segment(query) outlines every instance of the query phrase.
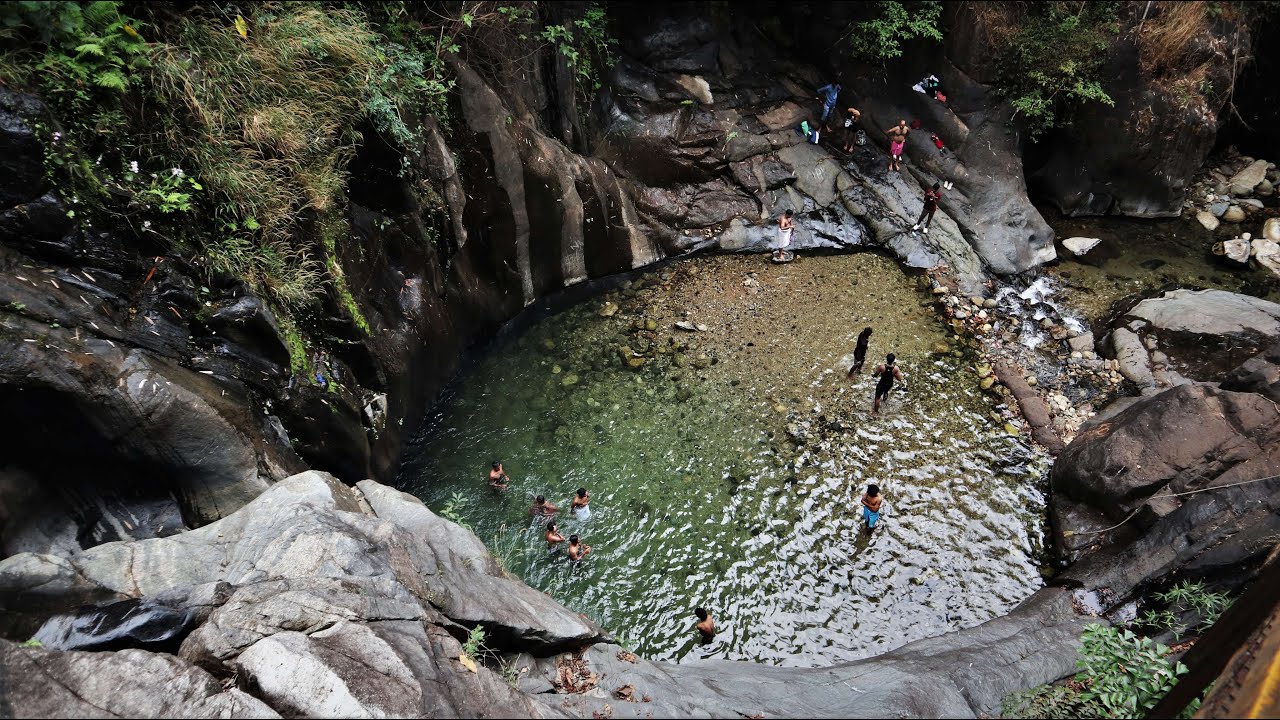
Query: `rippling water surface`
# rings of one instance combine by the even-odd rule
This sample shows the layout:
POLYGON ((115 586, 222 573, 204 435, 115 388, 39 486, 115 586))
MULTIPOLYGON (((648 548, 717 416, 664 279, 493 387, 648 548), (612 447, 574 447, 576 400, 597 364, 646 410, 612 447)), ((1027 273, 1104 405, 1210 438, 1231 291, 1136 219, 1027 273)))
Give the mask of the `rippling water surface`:
MULTIPOLYGON (((1004 432, 963 360, 947 354, 907 351, 902 358, 909 389, 893 393, 881 418, 868 415, 873 379, 843 380, 859 309, 850 318, 823 308, 825 282, 787 296, 798 316, 813 302, 809 323, 830 323, 829 342, 809 352, 787 351, 804 361, 785 371, 761 364, 778 378, 764 378, 733 358, 734 348, 749 349, 741 337, 710 331, 687 355, 718 360, 708 367, 677 366, 674 353, 657 353, 639 372, 622 366, 615 346, 628 338, 627 318, 658 317, 669 327, 657 280, 647 291, 617 296, 624 309, 616 318, 600 319, 597 299, 550 317, 472 365, 438 404, 406 464, 401 483, 438 511, 450 506, 526 582, 600 623, 648 658, 675 660, 713 657, 810 666, 867 657, 916 639, 979 623, 1006 612, 1041 585, 1044 457, 1004 432), (594 551, 581 565, 547 552, 541 529, 525 513, 536 493, 559 505, 562 534, 579 533, 594 551), (888 510, 873 536, 863 531, 858 501, 869 482, 880 484, 888 510), (704 646, 694 637, 692 609, 700 605, 712 610, 721 634, 704 646), (570 495, 580 485, 591 490, 593 517, 582 523, 567 512, 570 495), (501 458, 513 483, 502 493, 484 484, 488 462, 501 458)), ((795 340, 787 327, 765 323, 751 349, 776 337, 795 340)), ((647 333, 657 347, 693 337, 676 331, 647 333)), ((741 270, 727 260, 690 281, 741 270)), ((925 322, 915 345, 939 339, 925 322)), ((886 322, 905 327, 906 315, 886 322)), ((794 268, 779 283, 802 275, 794 268)), ((702 314, 715 325, 716 310, 702 314)))

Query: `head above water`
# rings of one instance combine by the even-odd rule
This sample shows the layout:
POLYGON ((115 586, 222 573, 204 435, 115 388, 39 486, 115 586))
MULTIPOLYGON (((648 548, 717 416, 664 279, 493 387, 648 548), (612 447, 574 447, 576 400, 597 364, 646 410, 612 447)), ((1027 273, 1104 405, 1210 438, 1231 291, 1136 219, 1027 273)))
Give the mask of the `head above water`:
POLYGON ((500 461, 494 461, 492 464, 492 469, 495 470, 501 470, 502 466, 502 462, 500 461))
POLYGON ((579 544, 579 536, 576 534, 572 534, 569 539, 569 543, 572 545, 576 545, 579 544))
POLYGON ((549 533, 557 531, 557 524, 553 521, 547 523, 547 530, 549 533))
POLYGON ((576 493, 579 498, 585 498, 587 493, 585 487, 579 487, 576 493))
POLYGON ((892 366, 896 361, 896 355, 893 353, 888 353, 886 357, 886 366, 892 366))
POLYGON ((880 492, 878 485, 874 484, 868 484, 867 491, 867 495, 871 497, 877 497, 880 492))
POLYGON ((707 619, 708 615, 707 611, 701 607, 696 607, 694 610, 695 615, 700 621, 704 621, 707 619))
POLYGON ((538 505, 544 504, 546 501, 544 496, 540 495, 535 497, 534 503, 538 505))

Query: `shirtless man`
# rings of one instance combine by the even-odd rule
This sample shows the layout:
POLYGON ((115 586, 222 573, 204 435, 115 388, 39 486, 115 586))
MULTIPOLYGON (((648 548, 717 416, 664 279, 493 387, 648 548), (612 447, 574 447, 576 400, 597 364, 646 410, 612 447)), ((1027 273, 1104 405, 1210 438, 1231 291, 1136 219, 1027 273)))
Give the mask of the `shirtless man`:
POLYGON ((898 124, 885 132, 890 138, 891 142, 890 151, 891 159, 888 166, 890 170, 900 171, 900 166, 901 158, 904 152, 905 142, 910 131, 904 118, 898 124))
POLYGON ((543 518, 551 516, 558 512, 558 508, 546 500, 544 496, 538 494, 529 510, 529 515, 536 518, 543 518))
POLYGON ((580 542, 580 537, 576 534, 572 534, 568 541, 568 554, 571 561, 579 561, 592 551, 590 546, 580 542))
POLYGON ((584 521, 590 519, 591 514, 589 509, 590 495, 584 487, 580 487, 571 500, 571 511, 577 519, 584 521))
POLYGON ((712 616, 703 608, 697 607, 694 611, 698 621, 695 626, 704 639, 711 639, 716 633, 712 616))
POLYGON ((886 357, 886 361, 877 366, 873 372, 873 376, 879 377, 875 392, 873 404, 873 414, 877 414, 881 403, 893 386, 895 379, 900 382, 904 381, 904 376, 896 364, 896 356, 890 352, 886 357))
POLYGON ((489 473, 488 482, 490 486, 496 489, 505 489, 508 487, 509 479, 506 474, 500 461, 493 462, 489 473))
POLYGON ((548 523, 545 538, 548 543, 548 550, 551 552, 558 550, 559 544, 565 541, 564 536, 558 532, 557 524, 553 521, 548 523))

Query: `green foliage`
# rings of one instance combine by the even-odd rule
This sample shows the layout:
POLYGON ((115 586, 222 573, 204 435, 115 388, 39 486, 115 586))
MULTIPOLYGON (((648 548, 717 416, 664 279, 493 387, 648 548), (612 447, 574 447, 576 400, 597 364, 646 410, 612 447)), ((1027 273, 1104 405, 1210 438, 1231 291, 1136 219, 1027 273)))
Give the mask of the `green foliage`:
POLYGON ((1216 623, 1231 602, 1230 598, 1225 594, 1208 591, 1202 583, 1184 580, 1165 592, 1155 594, 1156 599, 1172 607, 1195 610, 1200 617, 1199 629, 1206 629, 1216 623))
POLYGON ((39 648, 43 647, 42 642, 36 639, 32 638, 20 643, 19 647, 28 648, 39 648))
POLYGON ((501 569, 509 574, 518 560, 528 549, 520 532, 511 530, 503 523, 487 544, 490 554, 501 569))
POLYGON ((468 638, 462 645, 462 651, 468 656, 472 658, 478 658, 481 653, 487 651, 484 642, 486 638, 486 633, 481 625, 476 625, 470 632, 468 638))
POLYGON ((942 9, 942 3, 930 0, 906 3, 895 0, 881 0, 877 5, 877 15, 871 19, 856 23, 845 32, 850 41, 854 55, 861 60, 883 62, 903 55, 902 43, 921 38, 941 41, 944 37, 938 25, 942 9))
POLYGON ((1130 630, 1094 624, 1085 627, 1077 665, 1081 670, 1068 685, 1045 685, 1005 697, 1002 712, 1005 716, 1051 718, 1084 717, 1141 718, 1163 698, 1187 669, 1181 662, 1171 665, 1165 658, 1171 651, 1167 647, 1136 635, 1130 630))
POLYGON ((64 111, 82 112, 108 95, 122 93, 135 81, 137 71, 146 65, 146 44, 139 32, 140 22, 120 13, 121 3, 111 0, 97 0, 90 2, 58 2, 42 0, 22 0, 0 3, 0 41, 9 48, 4 64, 22 82, 37 80, 45 97, 64 111))
POLYGON ((1080 106, 1093 102, 1114 105, 1113 101, 1101 86, 1099 72, 1107 49, 1119 30, 1114 2, 1047 2, 1029 4, 1026 15, 1005 41, 1000 51, 998 84, 1002 93, 1007 96, 1033 139, 1059 124, 1080 106))
POLYGON ((462 518, 461 509, 468 501, 467 495, 459 491, 454 491, 438 513, 442 517, 455 523, 463 527, 469 528, 469 526, 462 518))
POLYGON ((277 318, 284 340, 290 356, 290 368, 295 375, 310 376, 311 365, 306 342, 293 320, 286 316, 277 318))
MULTIPOLYGON (((608 22, 604 7, 594 1, 584 11, 581 17, 574 19, 568 24, 550 24, 543 27, 539 37, 551 45, 566 61, 573 72, 580 91, 589 96, 600 90, 605 72, 617 62, 615 52, 619 42, 608 32, 608 22)), ((516 18, 521 16, 506 7, 506 13, 516 18)))

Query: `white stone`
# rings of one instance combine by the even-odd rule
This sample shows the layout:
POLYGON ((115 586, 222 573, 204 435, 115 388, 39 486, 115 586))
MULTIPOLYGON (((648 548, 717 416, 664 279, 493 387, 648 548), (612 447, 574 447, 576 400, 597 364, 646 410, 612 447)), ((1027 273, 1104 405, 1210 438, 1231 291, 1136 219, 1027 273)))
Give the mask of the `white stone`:
POLYGON ((1264 224, 1261 233, 1262 238, 1275 242, 1280 242, 1280 218, 1269 218, 1264 224))
POLYGON ((713 97, 708 82, 700 76, 681 75, 677 75, 674 79, 680 86, 701 103, 705 105, 709 105, 713 104, 713 97))
POLYGON ((1267 170, 1267 161, 1259 160, 1252 163, 1242 170, 1234 175, 1229 182, 1229 187, 1232 194, 1240 196, 1252 193, 1255 187, 1265 179, 1267 170))
POLYGON ((1211 231, 1216 230, 1219 225, 1219 220, 1207 211, 1202 210, 1197 213, 1196 218, 1207 230, 1211 231))
POLYGON ((1077 256, 1082 256, 1101 242, 1100 238, 1072 237, 1063 241, 1063 246, 1072 253, 1077 256))
POLYGON ((1223 221, 1231 223, 1239 223, 1245 221, 1245 212, 1239 205, 1232 205, 1225 213, 1222 218, 1223 221))

